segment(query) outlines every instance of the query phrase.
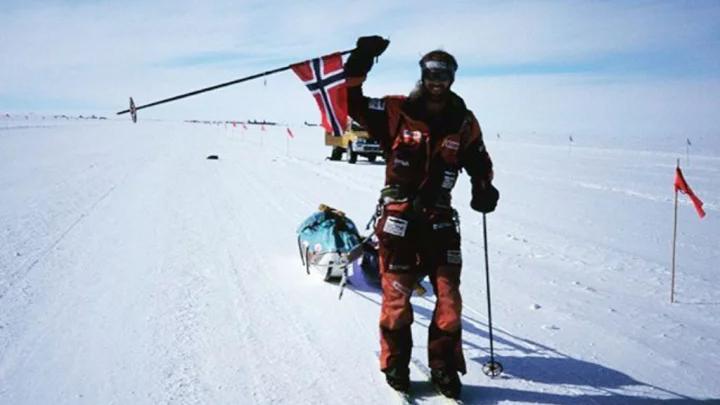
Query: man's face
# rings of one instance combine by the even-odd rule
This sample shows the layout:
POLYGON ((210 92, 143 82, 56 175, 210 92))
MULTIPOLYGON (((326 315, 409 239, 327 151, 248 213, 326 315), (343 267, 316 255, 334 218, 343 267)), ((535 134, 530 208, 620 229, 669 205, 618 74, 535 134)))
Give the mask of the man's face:
POLYGON ((424 79, 424 86, 428 94, 434 97, 439 97, 445 95, 448 91, 451 83, 450 80, 440 80, 424 79))
POLYGON ((433 98, 440 97, 446 94, 448 91, 452 82, 452 77, 451 73, 445 70, 428 70, 423 72, 423 84, 428 94, 433 98))

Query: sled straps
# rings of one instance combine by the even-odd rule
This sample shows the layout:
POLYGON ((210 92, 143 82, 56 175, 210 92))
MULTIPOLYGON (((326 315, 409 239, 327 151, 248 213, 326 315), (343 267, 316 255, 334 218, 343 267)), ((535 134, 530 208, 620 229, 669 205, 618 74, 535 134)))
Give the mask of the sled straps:
POLYGON ((320 212, 326 213, 326 217, 330 217, 335 219, 337 226, 337 230, 347 230, 347 218, 344 212, 337 209, 331 207, 325 204, 320 204, 318 208, 320 212))
POLYGON ((337 209, 331 207, 325 204, 320 204, 318 208, 319 211, 334 215, 338 217, 345 218, 345 214, 344 212, 337 209))

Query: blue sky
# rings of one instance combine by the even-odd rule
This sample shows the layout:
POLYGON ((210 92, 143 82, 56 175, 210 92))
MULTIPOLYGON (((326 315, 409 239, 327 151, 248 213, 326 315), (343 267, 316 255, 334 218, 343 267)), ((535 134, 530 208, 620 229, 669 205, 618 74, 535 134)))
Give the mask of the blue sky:
MULTIPOLYGON (((123 108, 131 95, 141 104, 353 46, 359 35, 378 34, 390 38, 391 44, 370 76, 366 89, 373 95, 408 93, 419 76, 416 60, 427 51, 442 47, 457 56, 460 66, 455 86, 489 131, 567 133, 595 135, 617 132, 649 137, 656 132, 718 134, 720 101, 720 1, 605 1, 601 2, 411 1, 402 2, 317 1, 306 4, 294 1, 192 1, 121 2, 85 1, 4 1, 1 17, 0 61, 0 112, 78 113, 111 115, 123 108)), ((142 111, 142 116, 164 118, 269 119, 290 122, 318 119, 312 98, 289 71, 259 82, 244 84, 142 111)))

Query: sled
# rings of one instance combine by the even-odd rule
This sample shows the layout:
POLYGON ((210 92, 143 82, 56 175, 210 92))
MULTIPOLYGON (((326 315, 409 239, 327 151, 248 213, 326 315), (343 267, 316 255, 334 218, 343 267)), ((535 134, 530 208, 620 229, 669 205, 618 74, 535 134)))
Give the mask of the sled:
MULTIPOLYGON (((380 288, 378 245, 377 238, 372 234, 366 238, 361 237, 354 223, 343 212, 325 205, 321 203, 319 210, 306 219, 297 229, 297 243, 301 261, 307 274, 318 273, 322 276, 324 281, 329 282, 339 280, 341 298, 349 276, 349 270, 353 268, 360 270, 366 284, 380 288)), ((419 279, 414 288, 415 295, 423 296, 426 292, 419 279)))
POLYGON ((315 272, 320 273, 325 281, 330 281, 334 279, 341 279, 342 286, 347 278, 348 267, 362 255, 362 239, 354 223, 343 212, 325 205, 321 204, 318 211, 306 219, 297 229, 297 240, 300 257, 307 274, 315 272))

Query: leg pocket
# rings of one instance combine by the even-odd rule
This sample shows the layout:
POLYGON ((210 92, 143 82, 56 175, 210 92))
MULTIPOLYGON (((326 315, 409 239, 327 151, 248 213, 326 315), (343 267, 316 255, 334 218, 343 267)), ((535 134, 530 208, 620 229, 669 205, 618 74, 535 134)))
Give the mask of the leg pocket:
POLYGON ((427 251, 428 265, 434 268, 441 266, 462 267, 461 239, 455 222, 452 219, 433 221, 427 232, 426 237, 428 242, 425 243, 427 251))
POLYGON ((403 206, 398 208, 386 206, 385 211, 376 226, 375 232, 378 238, 379 244, 379 252, 381 260, 381 271, 397 272, 399 273, 413 271, 417 264, 417 245, 414 241, 416 232, 414 224, 407 214, 407 208, 403 206))

